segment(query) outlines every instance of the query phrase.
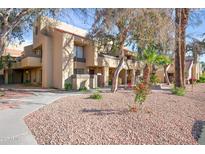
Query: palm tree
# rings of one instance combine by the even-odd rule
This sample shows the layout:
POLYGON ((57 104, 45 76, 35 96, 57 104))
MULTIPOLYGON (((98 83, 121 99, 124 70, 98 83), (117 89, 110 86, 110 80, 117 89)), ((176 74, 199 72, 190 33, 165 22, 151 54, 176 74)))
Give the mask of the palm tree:
POLYGON ((160 55, 158 54, 154 45, 151 45, 147 47, 141 54, 138 59, 142 60, 144 62, 145 66, 143 72, 143 81, 146 86, 148 86, 150 82, 150 78, 151 70, 153 65, 167 65, 171 62, 168 57, 164 55, 160 55))
POLYGON ((175 9, 175 21, 176 25, 175 38, 175 46, 176 44, 175 51, 175 86, 178 87, 185 87, 185 32, 188 21, 189 13, 189 9, 185 8, 179 8, 175 9))

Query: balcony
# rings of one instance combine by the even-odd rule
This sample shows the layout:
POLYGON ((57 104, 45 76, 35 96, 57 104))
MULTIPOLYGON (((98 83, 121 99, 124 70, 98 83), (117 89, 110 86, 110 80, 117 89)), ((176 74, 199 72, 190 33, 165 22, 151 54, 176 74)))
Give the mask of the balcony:
POLYGON ((135 60, 128 59, 127 61, 127 65, 131 68, 135 67, 135 68, 139 65, 137 61, 135 60))
MULTIPOLYGON (((119 62, 119 58, 117 57, 106 55, 100 55, 99 53, 98 58, 98 66, 103 66, 103 67, 105 66, 112 67, 116 68, 118 66, 119 62)), ((126 61, 126 65, 127 64, 129 68, 135 68, 139 65, 138 64, 136 60, 127 59, 126 61)))
POLYGON ((119 62, 119 58, 113 56, 100 54, 98 56, 98 66, 104 66, 113 67, 117 67, 119 62))
POLYGON ((37 67, 41 67, 41 58, 37 57, 25 57, 27 58, 23 58, 20 62, 15 62, 17 63, 12 64, 12 68, 15 69, 28 68, 37 67))

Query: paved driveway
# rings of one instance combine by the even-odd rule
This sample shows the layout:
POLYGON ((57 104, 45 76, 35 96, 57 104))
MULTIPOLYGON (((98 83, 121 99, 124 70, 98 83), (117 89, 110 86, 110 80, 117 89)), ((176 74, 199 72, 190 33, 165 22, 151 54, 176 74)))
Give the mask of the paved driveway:
POLYGON ((19 102, 19 104, 15 107, 10 109, 0 110, 0 144, 37 144, 34 138, 30 132, 28 128, 24 122, 23 118, 30 113, 48 104, 49 104, 58 99, 69 95, 77 95, 79 94, 71 93, 63 93, 41 92, 34 92, 34 95, 31 96, 14 99, 6 99, 0 100, 0 103, 4 103, 6 101, 15 102, 19 102))

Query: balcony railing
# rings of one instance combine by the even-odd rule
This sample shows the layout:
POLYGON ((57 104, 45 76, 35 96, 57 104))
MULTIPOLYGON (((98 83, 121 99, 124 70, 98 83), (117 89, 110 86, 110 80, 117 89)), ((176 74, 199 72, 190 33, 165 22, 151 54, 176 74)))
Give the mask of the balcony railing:
POLYGON ((41 58, 35 57, 25 57, 27 58, 23 58, 20 62, 13 63, 12 66, 13 69, 23 68, 34 67, 40 67, 41 65, 41 58))
POLYGON ((74 57, 74 61, 78 62, 82 62, 85 63, 87 61, 85 60, 87 59, 83 58, 74 57))
MULTIPOLYGON (((117 67, 119 63, 120 60, 119 57, 112 56, 108 55, 99 54, 98 57, 98 65, 101 66, 117 67)), ((138 64, 136 60, 130 59, 126 59, 126 62, 128 66, 132 68, 132 67, 136 67, 138 64)))

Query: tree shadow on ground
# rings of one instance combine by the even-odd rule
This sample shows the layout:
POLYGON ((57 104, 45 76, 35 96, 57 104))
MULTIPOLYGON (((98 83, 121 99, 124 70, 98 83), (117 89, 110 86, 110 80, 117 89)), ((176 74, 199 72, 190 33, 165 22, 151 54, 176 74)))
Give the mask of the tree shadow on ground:
POLYGON ((192 135, 197 142, 200 137, 202 133, 203 126, 205 126, 205 121, 200 120, 196 120, 193 125, 192 130, 192 135))
POLYGON ((85 109, 81 110, 82 113, 91 113, 91 115, 96 115, 101 116, 106 115, 110 115, 114 114, 121 115, 129 113, 128 109, 121 110, 107 109, 87 109, 83 108, 85 109))

